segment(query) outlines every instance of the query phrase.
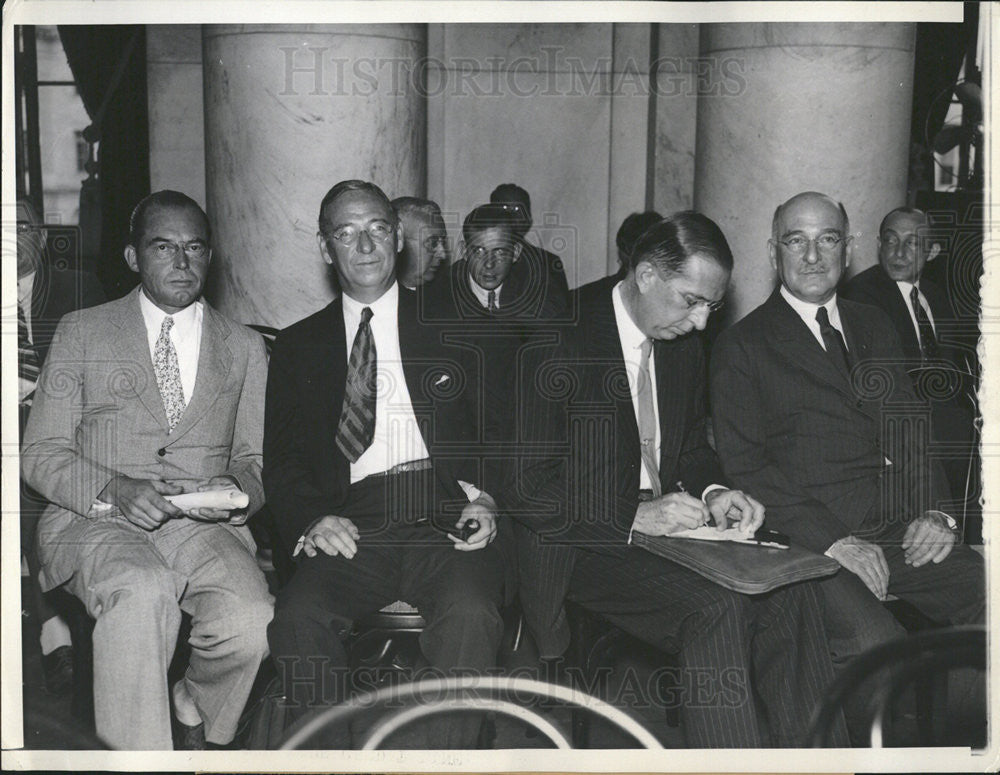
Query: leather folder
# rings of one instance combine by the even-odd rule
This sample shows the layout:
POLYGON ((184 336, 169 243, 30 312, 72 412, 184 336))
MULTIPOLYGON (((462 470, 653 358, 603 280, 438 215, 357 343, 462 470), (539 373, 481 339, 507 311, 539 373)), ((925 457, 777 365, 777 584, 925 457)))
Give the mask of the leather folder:
POLYGON ((745 594, 761 594, 786 585, 834 574, 841 566, 833 559, 792 544, 787 550, 725 541, 705 541, 664 536, 649 536, 635 531, 632 536, 632 543, 664 558, 673 561, 726 588, 745 594))

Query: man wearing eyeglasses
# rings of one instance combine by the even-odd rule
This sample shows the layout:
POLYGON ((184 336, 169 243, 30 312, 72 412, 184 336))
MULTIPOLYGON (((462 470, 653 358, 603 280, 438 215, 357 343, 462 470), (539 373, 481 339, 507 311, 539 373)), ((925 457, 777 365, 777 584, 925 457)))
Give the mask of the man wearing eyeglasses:
POLYGON ((947 514, 946 485, 940 464, 927 454, 926 412, 912 390, 896 333, 882 311, 838 297, 837 285, 850 259, 852 237, 844 207, 824 194, 806 191, 778 206, 774 216, 769 251, 780 285, 763 304, 719 336, 712 358, 712 408, 717 449, 727 475, 739 486, 751 488, 766 506, 770 523, 800 545, 838 560, 843 570, 820 582, 834 663, 838 668, 858 653, 904 632, 881 603, 890 593, 908 601, 936 621, 960 624, 984 621, 983 560, 960 541, 954 520, 947 514))
MULTIPOLYGON (((956 328, 957 316, 945 290, 923 276, 926 265, 940 253, 941 245, 930 236, 926 213, 912 208, 896 208, 885 216, 880 224, 878 263, 853 277, 842 289, 842 297, 880 308, 886 313, 898 336, 907 361, 906 366, 918 394, 929 387, 936 392, 932 405, 934 434, 937 441, 953 445, 956 450, 969 450, 974 443, 973 419, 978 410, 975 395, 975 354, 960 347, 965 332, 956 328)), ((977 494, 969 454, 958 452, 942 460, 953 496, 960 501, 975 500, 977 494)), ((981 517, 974 520, 967 517, 965 534, 972 542, 981 543, 981 517)))
MULTIPOLYGON (((419 319, 417 294, 399 290, 394 267, 404 240, 391 203, 379 187, 366 181, 348 180, 331 187, 320 205, 318 242, 321 256, 337 275, 342 295, 322 310, 282 331, 275 341, 269 371, 265 425, 265 491, 287 551, 297 559, 297 572, 279 594, 268 638, 294 720, 313 709, 345 700, 351 688, 344 638, 351 621, 401 599, 417 607, 426 624, 419 638, 422 654, 439 677, 464 670, 482 673, 495 665, 502 629, 499 612, 504 568, 497 545, 496 504, 487 492, 478 490, 474 454, 477 439, 476 371, 464 348, 444 343, 437 329, 424 326, 419 319), (479 525, 462 539, 459 531, 473 520, 479 525)), ((441 724, 428 747, 473 748, 480 720, 467 718, 441 724)), ((316 741, 320 747, 347 747, 351 741, 333 731, 330 739, 316 741)))
POLYGON ((266 357, 261 336, 215 312, 201 297, 211 257, 209 221, 197 203, 177 191, 159 191, 142 200, 133 211, 125 260, 140 277, 139 287, 124 298, 62 317, 38 383, 20 460, 26 481, 52 503, 41 517, 37 539, 45 589, 65 584, 94 618, 94 708, 97 734, 111 747, 130 750, 197 749, 230 743, 267 646, 265 633, 273 602, 254 558, 254 543, 244 522, 264 501, 260 479, 266 357), (184 611, 192 616, 191 655, 185 675, 170 689, 167 676, 184 611), (247 508, 181 508, 169 498, 206 489, 249 501, 247 508))
POLYGON ((634 248, 626 277, 610 289, 601 280, 578 290, 579 324, 559 333, 559 343, 527 353, 519 367, 519 439, 523 446, 500 493, 502 510, 517 522, 521 599, 527 622, 543 657, 559 657, 570 641, 562 604, 570 600, 656 647, 680 653, 681 664, 703 672, 696 694, 685 695, 681 711, 686 743, 691 747, 792 747, 805 745, 810 716, 833 674, 812 585, 794 585, 755 599, 737 594, 677 564, 632 545, 633 533, 661 536, 710 523, 721 529, 733 524, 750 533, 762 524, 765 510, 755 498, 727 486, 707 436, 705 364, 700 332, 725 295, 734 262, 720 228, 703 215, 682 211, 647 229, 634 248), (766 728, 760 724, 758 709, 769 719, 766 728))
POLYGON ((392 201, 403 233, 403 248, 399 255, 397 277, 403 287, 412 290, 446 276, 450 262, 450 253, 447 230, 439 207, 434 201, 413 197, 400 197, 392 201))

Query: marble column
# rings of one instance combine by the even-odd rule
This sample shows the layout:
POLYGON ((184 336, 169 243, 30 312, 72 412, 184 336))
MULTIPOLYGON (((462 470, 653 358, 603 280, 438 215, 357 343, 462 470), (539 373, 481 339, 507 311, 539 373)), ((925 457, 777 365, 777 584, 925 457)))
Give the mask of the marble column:
POLYGON ((174 189, 186 194, 205 207, 205 155, 203 77, 201 29, 199 25, 156 25, 146 25, 147 90, 148 96, 151 191, 174 189))
POLYGON ((888 210, 905 204, 910 130, 915 24, 761 23, 702 25, 701 53, 694 197, 695 208, 716 219, 729 239, 736 261, 728 315, 734 321, 760 304, 773 289, 774 275, 768 264, 767 242, 774 208, 799 191, 819 190, 843 202, 850 217, 855 246, 852 274, 876 262, 877 224, 888 210))
POLYGON ((369 179, 383 188, 388 196, 424 195, 426 188, 426 108, 418 63, 426 51, 426 25, 417 24, 341 25, 212 25, 203 27, 207 202, 214 227, 216 251, 209 298, 224 311, 240 321, 283 327, 321 308, 336 294, 315 242, 321 198, 334 183, 347 178, 369 179))

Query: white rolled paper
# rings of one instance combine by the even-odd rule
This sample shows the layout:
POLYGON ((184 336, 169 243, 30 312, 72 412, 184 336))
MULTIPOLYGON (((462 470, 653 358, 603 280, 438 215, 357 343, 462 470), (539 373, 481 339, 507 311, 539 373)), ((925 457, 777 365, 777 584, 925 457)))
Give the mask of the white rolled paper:
POLYGON ((237 489, 226 488, 206 491, 185 493, 177 495, 165 495, 165 499, 184 511, 200 508, 207 508, 227 510, 236 510, 248 507, 249 499, 247 494, 237 489))

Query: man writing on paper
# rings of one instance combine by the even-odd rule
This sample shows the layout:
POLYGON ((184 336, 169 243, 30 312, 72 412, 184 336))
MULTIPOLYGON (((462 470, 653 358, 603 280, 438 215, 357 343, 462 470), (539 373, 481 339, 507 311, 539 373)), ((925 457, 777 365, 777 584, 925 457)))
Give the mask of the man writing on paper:
POLYGON ((577 291, 580 322, 557 346, 525 361, 519 399, 523 408, 519 424, 523 446, 501 495, 501 507, 524 528, 518 531, 522 604, 542 656, 559 656, 569 643, 562 602, 569 599, 656 647, 679 652, 683 666, 709 669, 712 678, 702 694, 713 702, 686 702, 681 709, 686 741, 692 747, 804 746, 810 714, 833 676, 813 585, 800 584, 752 598, 732 592, 677 564, 629 544, 633 531, 660 537, 713 520, 721 528, 736 520, 745 532, 754 532, 764 519, 761 504, 741 491, 728 489, 706 435, 704 355, 698 335, 725 295, 732 267, 732 254, 718 225, 698 213, 682 211, 649 228, 635 246, 626 278, 610 289, 599 281, 577 291), (757 697, 768 720, 766 732, 758 719, 757 697))
POLYGON ((790 199, 775 211, 768 250, 781 284, 765 303, 720 335, 712 358, 712 408, 718 451, 727 475, 739 485, 751 488, 767 505, 770 522, 798 543, 838 561, 844 569, 820 583, 834 662, 839 667, 857 654, 905 632, 881 603, 889 593, 909 601, 932 619, 957 624, 984 621, 984 575, 982 558, 958 542, 957 525, 939 506, 947 487, 940 465, 926 454, 929 427, 921 437, 913 430, 926 415, 911 388, 896 333, 882 311, 839 298, 835 290, 852 252, 849 222, 843 206, 822 193, 805 192, 790 199))
POLYGON ((44 512, 37 532, 44 588, 65 584, 94 618, 94 697, 97 732, 112 748, 171 749, 171 696, 177 717, 177 747, 195 748, 230 742, 266 648, 265 629, 273 604, 254 558, 255 546, 244 521, 263 501, 260 481, 265 353, 262 338, 219 314, 200 298, 211 256, 209 223, 201 207, 182 193, 161 190, 141 201, 133 211, 125 260, 141 277, 140 287, 122 299, 65 316, 59 325, 38 384, 20 458, 26 481, 54 504, 44 512), (239 512, 205 509, 184 512, 165 498, 183 492, 234 487, 249 495, 249 509, 239 512), (191 659, 185 676, 168 692, 167 673, 184 610, 192 616, 191 659))

